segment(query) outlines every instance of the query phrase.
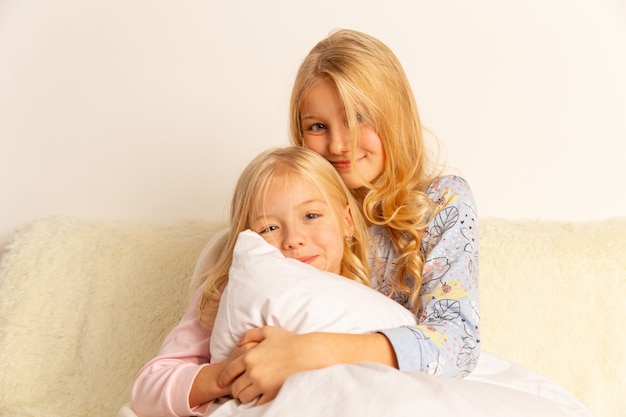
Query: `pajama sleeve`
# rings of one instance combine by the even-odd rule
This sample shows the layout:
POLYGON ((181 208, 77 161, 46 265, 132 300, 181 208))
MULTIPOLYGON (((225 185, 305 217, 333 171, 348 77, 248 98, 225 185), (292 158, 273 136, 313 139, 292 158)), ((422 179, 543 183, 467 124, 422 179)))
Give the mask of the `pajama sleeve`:
MULTIPOLYGON (((400 370, 421 372, 436 375, 463 377, 476 367, 480 353, 479 324, 478 255, 479 231, 475 203, 469 186, 465 180, 456 176, 444 176, 436 180, 429 188, 428 194, 438 205, 436 213, 432 218, 420 244, 425 257, 425 261, 420 292, 421 307, 418 313, 418 325, 381 330, 393 346, 400 370)), ((384 229, 373 229, 376 243, 383 247, 382 256, 387 266, 387 273, 377 279, 381 282, 389 281, 396 252, 384 229)), ((401 304, 407 302, 400 299, 401 304)))
POLYGON ((201 368, 208 365, 210 359, 209 346, 211 330, 201 327, 199 319, 199 305, 203 287, 199 287, 196 291, 190 304, 185 314, 181 320, 170 332, 166 337, 157 356, 147 363, 138 374, 134 382, 131 394, 131 405, 136 414, 142 417, 146 416, 157 417, 200 416, 205 414, 210 403, 204 404, 198 407, 190 408, 188 402, 189 393, 193 382, 201 368))

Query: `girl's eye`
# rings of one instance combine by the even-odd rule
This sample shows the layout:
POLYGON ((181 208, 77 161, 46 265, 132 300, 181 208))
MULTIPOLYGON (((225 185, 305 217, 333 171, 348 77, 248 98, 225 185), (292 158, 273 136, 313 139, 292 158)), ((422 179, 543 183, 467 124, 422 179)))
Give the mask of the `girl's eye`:
POLYGON ((268 233, 274 231, 278 229, 278 227, 274 225, 270 225, 260 229, 258 232, 260 234, 268 233))
POLYGON ((306 219, 308 220, 312 220, 317 218, 321 216, 320 214, 316 213, 307 213, 305 216, 306 219))
POLYGON ((362 122, 363 120, 363 116, 359 113, 356 114, 356 119, 358 122, 362 122))
POLYGON ((324 124, 320 123, 314 123, 316 124, 312 124, 309 129, 313 131, 319 131, 326 130, 326 126, 324 124))

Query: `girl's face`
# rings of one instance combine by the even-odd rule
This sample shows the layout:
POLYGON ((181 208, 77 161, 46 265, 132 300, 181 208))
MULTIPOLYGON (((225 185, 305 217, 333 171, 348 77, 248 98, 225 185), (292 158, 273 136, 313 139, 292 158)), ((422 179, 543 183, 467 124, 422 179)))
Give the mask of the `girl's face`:
POLYGON ((344 182, 351 189, 361 188, 364 184, 362 180, 357 173, 357 169, 364 180, 371 182, 381 174, 384 168, 385 155, 382 142, 376 131, 371 126, 365 125, 361 126, 354 157, 357 166, 352 166, 351 159, 351 139, 350 132, 347 126, 344 107, 333 84, 327 81, 321 81, 314 85, 304 98, 301 110, 301 121, 304 146, 322 155, 336 168, 344 182))
POLYGON ((341 270, 341 264, 344 247, 344 236, 352 235, 353 221, 348 207, 343 207, 339 201, 332 200, 328 203, 316 186, 299 178, 283 176, 273 180, 268 189, 264 201, 257 201, 253 213, 258 213, 258 217, 252 219, 251 229, 259 234, 269 243, 280 250, 285 257, 296 259, 322 270, 339 274, 341 270), (339 219, 336 213, 343 213, 343 217, 339 219))

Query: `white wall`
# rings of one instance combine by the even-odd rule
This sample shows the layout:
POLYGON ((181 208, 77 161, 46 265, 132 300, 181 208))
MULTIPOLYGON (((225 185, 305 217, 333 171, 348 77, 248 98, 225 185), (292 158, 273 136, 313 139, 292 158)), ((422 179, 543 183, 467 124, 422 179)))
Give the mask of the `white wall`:
POLYGON ((377 0, 297 2, 290 1, 124 0, 0 0, 0 248, 20 224, 48 215, 66 214, 99 219, 165 221, 187 218, 224 218, 236 176, 253 155, 266 147, 287 144, 287 112, 290 87, 298 64, 311 47, 335 27, 349 27, 369 32, 386 42, 398 54, 411 79, 425 124, 440 137, 449 165, 471 182, 483 216, 580 220, 626 215, 626 76, 626 2, 622 0, 452 0, 444 1, 410 0, 381 2, 377 0))

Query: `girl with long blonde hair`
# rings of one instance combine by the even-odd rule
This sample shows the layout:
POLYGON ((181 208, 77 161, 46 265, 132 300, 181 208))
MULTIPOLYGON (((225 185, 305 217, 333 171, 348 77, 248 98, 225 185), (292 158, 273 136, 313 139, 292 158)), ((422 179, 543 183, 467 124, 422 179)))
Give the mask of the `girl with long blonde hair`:
POLYGON ((336 364, 363 361, 379 362, 404 370, 439 375, 463 377, 476 367, 480 351, 478 273, 478 220, 474 199, 468 183, 461 177, 441 174, 425 143, 424 132, 410 83, 397 57, 383 42, 369 35, 353 30, 338 30, 319 42, 304 59, 296 75, 290 103, 290 129, 293 144, 318 152, 333 165, 359 202, 370 231, 370 263, 372 270, 371 285, 415 313, 420 324, 401 328, 381 329, 377 334, 359 335, 330 334, 324 335, 294 335, 271 327, 248 331, 243 341, 259 343, 247 356, 245 363, 237 359, 221 376, 225 383, 233 381, 233 393, 246 403, 259 395, 269 399, 284 382, 286 368, 293 372, 336 364))

